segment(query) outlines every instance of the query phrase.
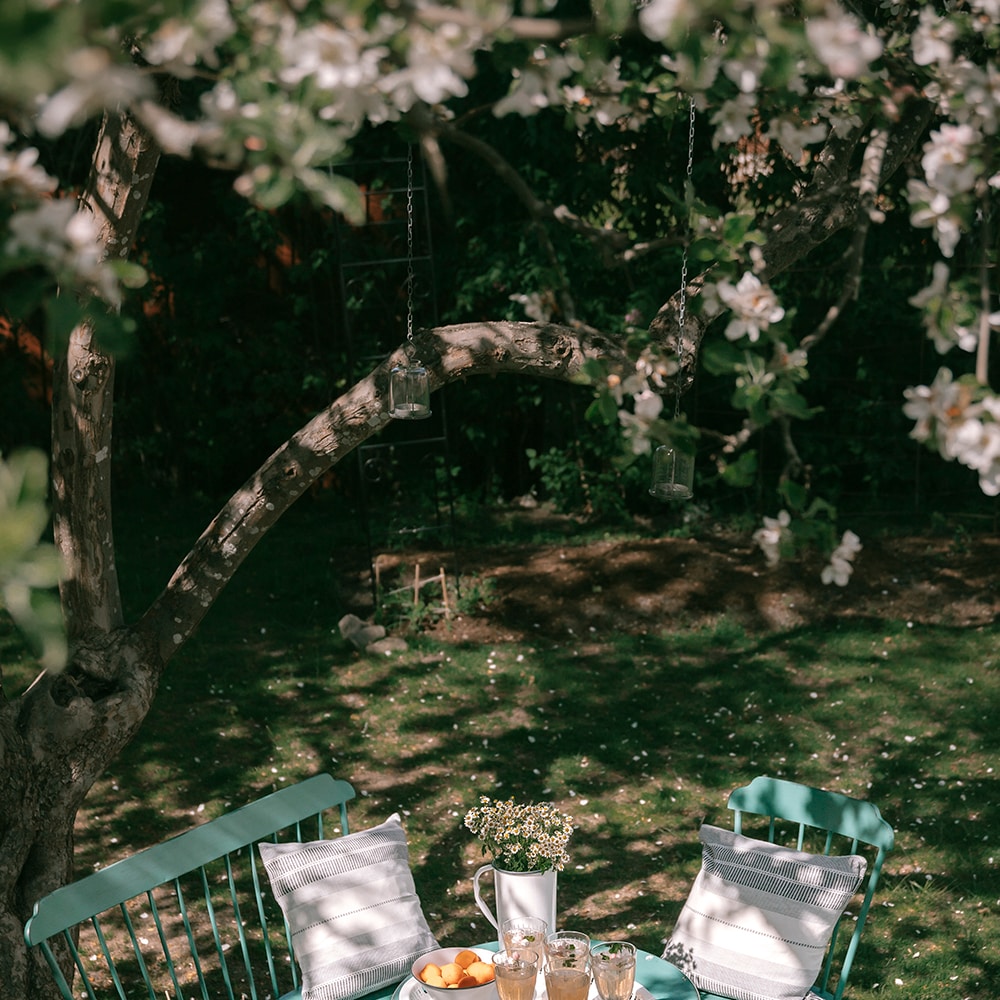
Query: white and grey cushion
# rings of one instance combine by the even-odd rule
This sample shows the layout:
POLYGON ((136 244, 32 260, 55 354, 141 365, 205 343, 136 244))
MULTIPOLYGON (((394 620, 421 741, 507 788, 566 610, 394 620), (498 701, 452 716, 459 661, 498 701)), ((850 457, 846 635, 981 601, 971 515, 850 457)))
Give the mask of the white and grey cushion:
POLYGON ((822 965, 826 948, 835 926, 865 874, 866 860, 860 855, 832 856, 815 855, 749 838, 707 824, 699 831, 704 853, 701 868, 662 956, 680 967, 701 990, 740 1000, 801 1000, 809 994, 822 965))
POLYGON ((398 981, 410 974, 412 963, 423 954, 438 948, 421 908, 410 869, 407 842, 397 813, 377 827, 338 838, 306 843, 258 844, 273 893, 292 932, 293 949, 302 974, 302 1000, 351 1000, 398 981))

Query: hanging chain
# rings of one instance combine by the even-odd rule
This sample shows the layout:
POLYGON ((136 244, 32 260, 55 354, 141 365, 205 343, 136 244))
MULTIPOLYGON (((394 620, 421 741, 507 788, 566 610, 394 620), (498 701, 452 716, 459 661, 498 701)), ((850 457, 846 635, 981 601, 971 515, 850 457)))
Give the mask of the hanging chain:
MULTIPOLYGON (((685 329, 687 300, 687 284, 689 240, 685 239, 682 257, 680 300, 678 315, 677 351, 678 365, 677 388, 675 394, 674 419, 680 416, 680 401, 683 376, 684 345, 683 341, 685 329)), ((695 100, 691 97, 689 104, 688 154, 686 169, 686 181, 690 182, 692 177, 695 129, 695 100)))
POLYGON ((413 304, 414 274, 413 259, 414 249, 413 226, 414 219, 413 202, 414 185, 413 180, 413 145, 408 145, 407 155, 406 208, 407 230, 407 275, 406 279, 407 299, 407 319, 406 326, 408 343, 412 343, 413 337, 413 304))

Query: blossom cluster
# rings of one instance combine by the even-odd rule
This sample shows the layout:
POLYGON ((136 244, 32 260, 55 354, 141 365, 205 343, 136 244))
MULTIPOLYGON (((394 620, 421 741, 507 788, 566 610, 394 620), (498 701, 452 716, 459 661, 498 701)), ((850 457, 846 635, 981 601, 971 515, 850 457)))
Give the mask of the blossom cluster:
POLYGON ((790 530, 791 516, 787 510, 781 510, 776 518, 763 516, 763 526, 755 531, 752 536, 764 555, 769 566, 776 566, 781 560, 783 553, 791 544, 791 534, 790 530))
POLYGON ((968 380, 955 380, 950 369, 940 368, 932 384, 912 387, 905 391, 904 413, 916 422, 910 434, 914 439, 935 448, 944 458, 957 461, 978 473, 980 489, 988 496, 1000 496, 1000 397, 968 380))
POLYGON ((607 386, 618 407, 618 420, 634 454, 648 454, 651 449, 651 428, 659 420, 663 407, 663 393, 670 379, 680 371, 677 359, 660 357, 652 348, 645 348, 636 360, 635 369, 623 379, 615 372, 608 376, 607 386), (631 409, 624 406, 626 395, 630 397, 631 409))
MULTIPOLYGON (((763 516, 763 526, 755 531, 752 537, 762 551, 769 566, 773 567, 779 564, 783 557, 795 549, 793 520, 790 513, 783 509, 774 517, 763 516)), ((842 587, 847 585, 853 572, 853 560, 862 547, 860 539, 853 531, 847 530, 842 534, 840 542, 829 555, 829 562, 820 573, 822 582, 828 585, 832 583, 842 587)))
POLYGON ((821 579, 824 584, 834 583, 839 586, 846 586, 853 572, 853 559, 862 548, 859 537, 852 531, 848 530, 843 533, 840 543, 830 555, 830 563, 822 570, 821 579))
POLYGON ((103 258, 97 221, 90 215, 80 213, 72 199, 51 197, 58 183, 38 163, 39 151, 32 147, 15 148, 14 134, 5 122, 0 121, 0 218, 6 217, 6 238, 0 237, 0 255, 6 259, 6 268, 26 268, 37 265, 48 269, 60 286, 99 294, 108 304, 117 305, 121 300, 121 290, 117 273, 112 265, 103 258))
POLYGON ((552 803, 517 804, 512 798, 501 802, 482 795, 479 805, 465 815, 464 824, 482 843, 482 850, 497 868, 516 872, 562 870, 569 859, 566 848, 574 829, 572 818, 564 814, 552 803))

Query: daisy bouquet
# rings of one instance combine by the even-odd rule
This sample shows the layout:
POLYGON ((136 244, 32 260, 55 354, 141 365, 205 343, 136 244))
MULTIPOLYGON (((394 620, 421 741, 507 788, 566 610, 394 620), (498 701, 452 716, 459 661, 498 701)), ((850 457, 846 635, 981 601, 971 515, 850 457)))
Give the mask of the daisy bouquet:
POLYGON ((561 812, 551 803, 516 804, 513 799, 501 801, 482 796, 479 805, 465 814, 464 825, 481 841, 483 856, 489 856, 494 867, 513 872, 546 871, 550 870, 561 871, 569 860, 566 850, 568 841, 574 829, 571 818, 561 812))

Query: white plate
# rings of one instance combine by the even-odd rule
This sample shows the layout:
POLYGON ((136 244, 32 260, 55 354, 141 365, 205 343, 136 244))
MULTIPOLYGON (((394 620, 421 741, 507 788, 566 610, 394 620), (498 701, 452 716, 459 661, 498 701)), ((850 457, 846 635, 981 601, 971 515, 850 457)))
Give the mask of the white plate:
MULTIPOLYGON (((392 1000, 432 1000, 429 991, 423 988, 423 984, 411 976, 397 987, 392 996, 392 1000)), ((637 982, 635 986, 634 1000, 653 1000, 652 996, 646 988, 637 982)), ((536 1000, 546 1000, 546 994, 543 975, 539 975, 535 993, 536 1000)), ((598 995, 595 986, 592 981, 588 1000, 598 1000, 598 995)))

